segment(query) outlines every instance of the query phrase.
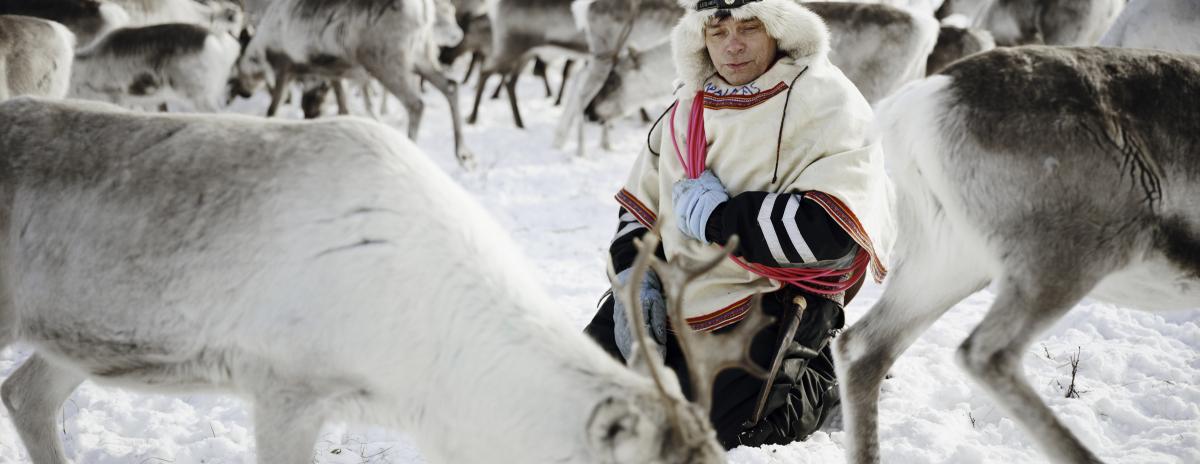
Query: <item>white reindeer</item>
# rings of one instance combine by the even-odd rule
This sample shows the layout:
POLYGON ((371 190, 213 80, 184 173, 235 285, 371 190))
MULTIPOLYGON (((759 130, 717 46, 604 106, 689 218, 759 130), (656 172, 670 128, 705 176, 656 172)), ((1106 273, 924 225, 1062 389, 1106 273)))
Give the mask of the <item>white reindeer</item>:
MULTIPOLYGON (((1 264, 0 347, 22 341, 35 351, 3 384, 0 395, 34 464, 64 463, 54 418, 63 400, 85 379, 132 388, 174 391, 189 389, 239 394, 253 403, 258 462, 309 462, 321 423, 332 420, 378 424, 407 431, 432 463, 719 463, 724 457, 704 410, 682 399, 670 371, 640 355, 650 378, 622 366, 573 326, 540 287, 516 246, 482 208, 402 135, 380 124, 350 117, 288 123, 234 115, 165 115, 125 112, 104 104, 78 101, 59 103, 21 97, 0 104, 0 155, 6 168, 0 221, 5 231, 1 264)), ((746 355, 736 348, 712 353, 724 357, 746 355)), ((732 345, 748 345, 750 332, 732 345)), ((679 273, 663 270, 668 283, 679 273)))
POLYGON ((1159 309, 1200 307, 1200 161, 1194 149, 1200 145, 1200 105, 1200 56, 1107 48, 1034 47, 997 49, 960 61, 933 77, 914 83, 879 105, 877 121, 896 190, 895 207, 898 231, 889 278, 881 297, 869 313, 838 337, 834 351, 841 388, 850 463, 879 462, 877 427, 879 388, 890 366, 919 335, 956 303, 990 284, 997 295, 990 310, 958 349, 957 359, 1054 463, 1093 463, 1099 460, 1076 439, 1024 380, 1021 361, 1029 343, 1086 296, 1138 308, 1159 309))
POLYGON ((0 15, 0 102, 14 96, 27 95, 60 98, 65 96, 68 89, 74 50, 75 36, 62 25, 56 22, 32 17, 9 15, 0 15))
POLYGON ((132 105, 152 108, 165 106, 168 102, 181 103, 196 111, 215 112, 226 97, 226 86, 241 49, 238 40, 228 32, 216 31, 195 24, 172 23, 149 26, 117 29, 76 53, 75 70, 71 79, 71 97, 100 100, 127 106, 132 105))
POLYGON ((79 47, 87 46, 100 37, 117 28, 124 26, 129 20, 128 14, 120 6, 107 1, 95 0, 0 0, 0 14, 28 16, 51 20, 62 24, 76 36, 75 44, 79 47))
POLYGON ((1099 45, 1104 46, 1134 48, 1147 48, 1185 53, 1200 54, 1200 2, 1193 0, 1133 0, 1127 5, 1108 32, 1101 38, 1099 45))
POLYGON ((974 27, 990 30, 998 46, 1014 46, 1032 44, 1083 46, 1095 45, 1117 17, 1125 4, 1125 0, 992 0, 976 20, 974 27))
POLYGON ((300 67, 303 73, 320 75, 332 79, 348 78, 361 83, 374 77, 385 89, 398 97, 408 116, 408 136, 415 139, 424 112, 424 103, 414 79, 414 73, 434 85, 448 99, 453 125, 456 157, 463 166, 473 165, 473 156, 463 143, 456 84, 444 75, 437 62, 437 45, 461 41, 461 32, 454 23, 453 7, 445 0, 383 0, 364 2, 344 0, 277 0, 268 6, 253 38, 238 62, 238 88, 252 92, 273 70, 275 85, 272 90, 272 106, 268 113, 273 114, 293 73, 292 67, 300 67))
MULTIPOLYGON (((829 58, 858 88, 870 103, 877 102, 906 83, 925 76, 925 66, 938 38, 938 23, 930 16, 917 15, 888 5, 851 2, 810 2, 802 5, 821 17, 830 30, 831 46, 829 58)), ((622 58, 584 109, 585 116, 592 121, 607 122, 631 113, 640 106, 669 97, 672 91, 670 78, 675 72, 669 44, 663 44, 645 51, 630 50, 622 58)))

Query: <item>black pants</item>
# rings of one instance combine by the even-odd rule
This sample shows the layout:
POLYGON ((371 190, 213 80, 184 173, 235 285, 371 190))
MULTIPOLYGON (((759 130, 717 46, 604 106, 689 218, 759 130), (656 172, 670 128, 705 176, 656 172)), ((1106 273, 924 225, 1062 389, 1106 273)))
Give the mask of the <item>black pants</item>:
MULTIPOLYGON (((714 380, 711 419, 719 440, 727 450, 742 445, 784 444, 803 439, 819 428, 828 417, 828 412, 840 402, 829 345, 832 336, 844 323, 842 309, 836 302, 806 294, 808 305, 775 380, 761 421, 753 427, 746 426, 752 415, 764 382, 740 369, 722 371, 714 380)), ((596 315, 584 331, 618 360, 624 360, 614 342, 613 299, 606 294, 596 315)), ((751 358, 765 369, 769 368, 780 344, 781 321, 764 329, 755 337, 751 345, 751 358)), ((675 337, 669 333, 665 362, 677 374, 685 395, 694 400, 685 360, 675 337)), ((780 321, 786 320, 781 316, 799 290, 786 288, 763 296, 763 310, 780 321)), ((732 330, 731 326, 716 331, 716 333, 732 330)))

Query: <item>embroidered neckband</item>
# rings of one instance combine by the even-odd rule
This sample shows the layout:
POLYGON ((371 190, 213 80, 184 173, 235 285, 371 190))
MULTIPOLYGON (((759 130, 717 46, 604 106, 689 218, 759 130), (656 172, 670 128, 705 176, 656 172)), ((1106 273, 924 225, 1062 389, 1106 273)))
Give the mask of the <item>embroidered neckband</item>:
POLYGON ((747 4, 762 1, 760 0, 702 0, 696 3, 696 11, 702 11, 708 9, 722 9, 724 10, 738 8, 747 4))

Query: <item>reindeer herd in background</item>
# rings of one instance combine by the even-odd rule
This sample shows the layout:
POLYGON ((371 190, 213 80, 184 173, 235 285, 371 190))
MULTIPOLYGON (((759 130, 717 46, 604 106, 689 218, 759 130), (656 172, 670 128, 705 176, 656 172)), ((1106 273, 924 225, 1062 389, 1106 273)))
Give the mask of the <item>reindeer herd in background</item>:
MULTIPOLYGON (((0 0, 0 102, 0 157, 0 347, 23 341, 35 351, 0 387, 0 396, 35 464, 66 462, 53 419, 58 406, 87 377, 133 387, 196 388, 241 394, 253 402, 260 462, 308 462, 317 431, 324 420, 362 421, 405 429, 434 462, 505 462, 704 463, 724 460, 702 408, 682 397, 675 377, 647 352, 622 367, 570 325, 527 272, 514 244, 472 199, 413 145, 424 110, 418 76, 449 99, 457 160, 470 167, 473 157, 462 141, 457 87, 438 60, 469 54, 480 64, 475 110, 489 76, 500 75, 517 125, 521 125, 514 85, 528 61, 566 54, 583 65, 566 94, 555 142, 562 145, 585 120, 606 124, 672 96, 669 30, 683 10, 672 0, 20 0, 0 0), (60 98, 87 98, 156 111, 179 105, 201 112, 217 111, 236 94, 246 95, 266 81, 273 112, 288 99, 294 81, 310 92, 332 87, 345 114, 348 82, 368 99, 375 81, 398 98, 408 115, 407 137, 366 119, 281 122, 232 115, 161 115, 60 98)), ((835 343, 852 463, 878 463, 877 415, 880 384, 893 361, 946 310, 971 293, 992 284, 997 293, 992 309, 959 349, 959 359, 1055 462, 1098 462, 1021 379, 1021 354, 1034 337, 1087 295, 1139 308, 1200 307, 1200 3, 1189 0, 895 0, 877 3, 806 3, 832 30, 832 59, 877 108, 877 130, 895 186, 894 216, 899 231, 889 278, 880 301, 835 343)), ((729 339, 682 337, 699 386, 713 367, 741 363, 742 347, 764 321, 752 317, 729 339)), ((644 252, 634 270, 656 269, 671 293, 712 263, 660 263, 644 252)), ((632 288, 615 291, 638 311, 632 288)))

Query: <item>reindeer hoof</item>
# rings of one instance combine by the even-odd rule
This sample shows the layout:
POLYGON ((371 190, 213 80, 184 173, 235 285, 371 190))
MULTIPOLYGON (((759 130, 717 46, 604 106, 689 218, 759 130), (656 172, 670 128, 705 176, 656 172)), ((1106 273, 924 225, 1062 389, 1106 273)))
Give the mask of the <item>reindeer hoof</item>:
POLYGON ((473 171, 477 164, 474 156, 468 149, 459 149, 456 153, 456 158, 460 166, 466 171, 473 171))

